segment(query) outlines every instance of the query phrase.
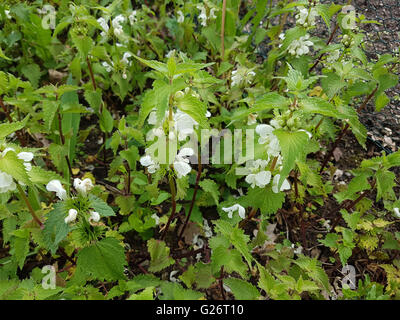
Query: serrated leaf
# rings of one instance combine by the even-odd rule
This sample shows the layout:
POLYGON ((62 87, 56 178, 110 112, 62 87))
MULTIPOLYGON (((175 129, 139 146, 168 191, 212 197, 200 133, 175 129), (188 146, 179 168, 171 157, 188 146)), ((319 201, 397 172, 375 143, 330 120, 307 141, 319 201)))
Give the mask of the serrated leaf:
POLYGON ((269 185, 268 187, 264 188, 253 188, 249 189, 247 195, 243 197, 241 202, 243 206, 250 206, 256 209, 260 209, 261 213, 269 215, 274 213, 281 208, 285 200, 285 194, 282 192, 274 193, 269 185))
POLYGON ((283 159, 283 167, 280 173, 280 180, 278 186, 278 190, 279 190, 284 180, 289 174, 292 169, 294 169, 296 160, 303 161, 305 157, 305 153, 304 146, 308 144, 309 139, 308 135, 303 131, 291 132, 279 129, 273 132, 277 137, 279 141, 280 146, 283 159))
POLYGON ((0 139, 2 139, 15 132, 25 127, 29 119, 29 116, 26 116, 22 121, 18 121, 10 123, 4 123, 0 124, 0 139))
POLYGON ((151 239, 147 241, 148 252, 149 251, 151 258, 149 270, 151 272, 157 272, 162 270, 174 263, 174 259, 173 259, 169 256, 170 252, 170 250, 166 245, 164 241, 162 241, 154 239, 151 239))
POLYGON ((2 171, 10 175, 16 180, 24 183, 27 185, 31 185, 31 182, 27 173, 26 169, 24 165, 24 161, 18 158, 16 153, 11 151, 8 151, 5 156, 1 157, 0 158, 0 171, 2 171))
POLYGON ((91 195, 89 196, 90 202, 90 207, 100 214, 100 216, 104 217, 115 216, 115 213, 113 209, 105 202, 101 199, 93 195, 91 195))
POLYGON ((216 182, 210 179, 205 179, 201 181, 200 181, 199 185, 204 191, 211 194, 214 200, 216 205, 218 205, 219 201, 220 192, 219 191, 219 187, 216 182))
POLYGON ((105 238, 90 246, 86 247, 79 251, 77 261, 77 267, 84 271, 84 272, 92 274, 96 279, 109 281, 125 279, 124 270, 124 266, 127 264, 124 249, 116 238, 105 238))
POLYGON ((177 100, 176 102, 179 109, 184 112, 191 116, 195 121, 199 123, 201 127, 208 127, 207 119, 206 114, 207 109, 205 103, 201 101, 197 98, 190 94, 185 94, 182 98, 177 100))
POLYGON ((44 240, 50 250, 51 250, 52 254, 55 254, 58 248, 59 243, 67 236, 70 229, 68 224, 64 221, 67 216, 67 210, 63 202, 59 202, 54 205, 53 210, 49 212, 46 216, 47 218, 44 224, 44 231, 43 229, 44 240))
POLYGON ((237 300, 257 300, 260 296, 261 295, 257 288, 250 283, 240 279, 234 278, 226 278, 228 279, 224 279, 224 284, 228 286, 232 291, 232 292, 237 300))

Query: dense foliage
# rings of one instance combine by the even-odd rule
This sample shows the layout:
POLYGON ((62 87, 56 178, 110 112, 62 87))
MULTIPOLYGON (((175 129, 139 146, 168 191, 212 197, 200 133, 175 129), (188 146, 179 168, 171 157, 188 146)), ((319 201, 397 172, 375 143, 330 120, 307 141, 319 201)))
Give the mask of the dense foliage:
POLYGON ((313 1, 165 0, 146 1, 106 0, 3 1, 0 7, 0 120, 0 299, 398 299, 400 283, 399 181, 400 151, 362 160, 352 171, 349 185, 337 183, 333 151, 347 135, 353 135, 362 147, 366 147, 367 130, 359 120, 359 113, 369 104, 375 104, 377 113, 391 101, 385 91, 397 85, 398 56, 384 55, 370 62, 363 51, 365 35, 359 25, 371 22, 350 7, 313 1), (353 279, 344 282, 345 271, 357 266, 353 279), (368 269, 358 269, 357 262, 368 261, 368 269))

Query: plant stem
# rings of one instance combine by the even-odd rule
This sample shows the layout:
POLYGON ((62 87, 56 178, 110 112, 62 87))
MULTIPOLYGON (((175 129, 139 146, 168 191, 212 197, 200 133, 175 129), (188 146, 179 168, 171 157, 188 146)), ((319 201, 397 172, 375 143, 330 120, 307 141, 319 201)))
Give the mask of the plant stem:
POLYGON ((91 63, 88 56, 87 58, 86 58, 86 59, 90 75, 92 83, 94 90, 95 92, 97 89, 97 87, 92 68, 91 63))
POLYGON ((256 208, 252 208, 250 212, 246 218, 239 223, 239 227, 241 228, 245 225, 247 221, 249 221, 256 215, 257 211, 257 209, 256 208))
POLYGON ((185 221, 183 226, 178 237, 178 243, 181 238, 186 228, 190 218, 194 205, 198 189, 201 175, 202 170, 201 157, 199 153, 198 158, 198 169, 196 179, 193 196, 191 202, 191 203, 188 214, 185 221))
POLYGON ((221 61, 224 61, 225 52, 224 41, 225 26, 226 12, 226 0, 223 0, 222 9, 222 14, 221 31, 221 61))
POLYGON ((37 216, 34 210, 29 201, 21 187, 17 181, 16 186, 17 184, 17 188, 27 207, 29 210, 34 220, 37 222, 41 229, 45 228, 43 224, 37 216))
MULTIPOLYGON (((60 113, 57 111, 59 127, 59 131, 61 142, 64 147, 65 144, 65 138, 63 134, 62 127, 62 121, 60 113)), ((71 164, 69 159, 68 155, 65 155, 65 157, 69 171, 71 177, 73 176, 71 164)))
POLYGON ((175 215, 176 211, 176 190, 175 183, 172 176, 170 174, 169 179, 169 183, 171 191, 172 201, 172 209, 171 214, 164 229, 163 233, 161 237, 161 240, 165 240, 164 239, 171 223, 175 215))
POLYGON ((224 267, 222 266, 221 266, 219 282, 220 289, 223 300, 226 300, 225 292, 223 286, 224 271, 224 267))
MULTIPOLYGON (((332 41, 334 37, 334 36, 337 31, 339 27, 339 24, 336 24, 334 29, 331 34, 329 39, 328 40, 326 44, 329 45, 332 41)), ((312 72, 316 67, 322 59, 326 54, 324 53, 320 55, 317 60, 309 70, 309 72, 312 72)))

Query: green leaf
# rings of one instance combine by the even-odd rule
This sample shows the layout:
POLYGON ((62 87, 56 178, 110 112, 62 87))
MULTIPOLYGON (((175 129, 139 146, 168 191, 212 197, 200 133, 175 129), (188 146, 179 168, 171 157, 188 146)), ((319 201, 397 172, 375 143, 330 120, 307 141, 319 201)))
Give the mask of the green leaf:
POLYGON ((9 123, 4 123, 0 124, 0 139, 2 139, 15 132, 25 127, 29 119, 29 116, 27 116, 21 121, 9 123))
POLYGON ((107 109, 108 108, 103 108, 100 117, 100 127, 103 132, 105 132, 109 133, 112 131, 113 127, 114 121, 111 114, 107 109))
POLYGON ((58 109, 59 109, 60 103, 59 101, 45 100, 42 105, 44 125, 47 132, 50 132, 52 128, 53 121, 58 109))
POLYGON ((88 247, 83 248, 78 254, 77 263, 77 267, 84 271, 86 273, 92 274, 96 279, 109 281, 125 279, 124 270, 124 266, 127 264, 124 249, 116 238, 105 238, 88 247))
POLYGON ((376 201, 378 201, 382 198, 386 199, 395 197, 394 193, 393 188, 396 184, 393 180, 397 177, 396 176, 393 172, 386 170, 378 169, 375 176, 376 177, 377 189, 377 194, 376 201))
POLYGON ((326 246, 330 248, 337 248, 337 243, 339 239, 339 235, 335 233, 330 233, 326 235, 325 239, 319 240, 317 240, 326 246))
POLYGON ((224 279, 224 284, 228 286, 232 291, 232 292, 237 300, 257 300, 261 295, 257 288, 250 283, 240 279, 234 278, 226 278, 228 279, 224 279))
POLYGON ((303 131, 291 132, 280 129, 278 129, 273 132, 277 137, 279 141, 280 146, 283 159, 283 167, 280 173, 280 179, 278 189, 280 188, 284 180, 289 174, 292 169, 294 169, 296 160, 303 161, 305 157, 305 153, 304 146, 308 144, 309 138, 307 134, 303 131))
POLYGON ((275 92, 271 92, 264 94, 262 97, 257 99, 254 104, 249 110, 249 113, 254 113, 266 110, 275 109, 285 109, 289 106, 290 102, 288 99, 282 96, 275 92))
POLYGON ((41 76, 40 69, 40 67, 36 64, 27 64, 29 65, 24 65, 21 69, 22 74, 29 80, 34 88, 37 88, 39 84, 39 80, 41 76))
POLYGON ((205 116, 206 114, 207 109, 206 104, 201 101, 197 98, 190 94, 186 94, 181 98, 176 101, 177 103, 177 107, 182 111, 186 113, 192 117, 195 121, 199 123, 201 127, 208 127, 207 117, 205 116))
POLYGON ((251 269, 251 263, 253 259, 248 246, 249 236, 245 234, 243 230, 237 227, 232 227, 230 223, 222 220, 218 220, 214 222, 217 228, 224 236, 228 238, 233 245, 242 255, 245 259, 251 269))
POLYGON ((214 181, 209 179, 205 179, 199 183, 200 187, 206 192, 211 194, 214 200, 216 205, 218 205, 219 201, 220 191, 219 193, 219 188, 218 184, 214 181))
POLYGON ((31 185, 31 182, 29 178, 28 174, 24 165, 24 161, 18 158, 16 152, 8 151, 5 156, 1 157, 0 158, 0 171, 2 171, 10 175, 16 180, 20 182, 22 182, 29 186, 31 185))
POLYGON ((150 67, 151 68, 156 70, 166 76, 168 75, 168 68, 166 64, 155 60, 147 60, 139 57, 135 55, 133 55, 134 57, 144 64, 150 67))
POLYGON ((327 101, 321 98, 315 97, 307 97, 300 100, 299 104, 305 112, 310 113, 316 113, 335 118, 337 117, 337 112, 333 105, 331 104, 327 101))
POLYGON ((376 111, 378 111, 378 112, 386 106, 390 101, 389 97, 383 92, 377 96, 375 101, 376 111))
POLYGON ((91 38, 87 36, 76 35, 78 34, 71 32, 71 38, 75 46, 83 59, 85 60, 93 46, 93 42, 91 38))
POLYGON ((100 214, 100 216, 104 217, 115 216, 115 213, 113 209, 105 202, 101 199, 93 195, 90 195, 89 197, 90 203, 90 207, 100 214))
POLYGON ((51 171, 48 171, 40 167, 36 166, 32 166, 32 168, 28 173, 30 180, 35 184, 43 184, 45 185, 52 180, 58 180, 62 181, 64 180, 60 175, 55 172, 51 171))
POLYGON ((96 113, 98 113, 101 105, 103 101, 102 100, 102 96, 101 92, 97 91, 90 90, 86 90, 84 94, 84 96, 86 100, 89 104, 91 108, 93 108, 96 113))
POLYGON ((47 218, 44 224, 44 228, 43 232, 44 240, 50 250, 51 250, 52 254, 55 254, 58 248, 59 243, 67 236, 70 229, 68 224, 64 220, 67 216, 67 210, 63 202, 59 202, 54 205, 53 210, 46 215, 47 218))
POLYGON ((166 245, 164 241, 153 239, 147 240, 147 246, 151 257, 150 266, 148 270, 151 272, 157 272, 162 270, 174 263, 174 259, 169 256, 170 250, 166 245))
POLYGON ((274 193, 269 185, 268 187, 264 188, 253 188, 249 189, 247 195, 243 197, 241 202, 243 206, 248 207, 252 207, 256 209, 260 209, 261 213, 269 215, 274 213, 281 208, 285 200, 285 194, 282 192, 274 193))
POLYGON ((14 231, 14 233, 15 237, 13 242, 12 243, 13 252, 12 256, 14 260, 15 260, 21 270, 23 268, 26 257, 29 252, 29 245, 30 239, 29 235, 30 233, 28 229, 21 229, 14 231))

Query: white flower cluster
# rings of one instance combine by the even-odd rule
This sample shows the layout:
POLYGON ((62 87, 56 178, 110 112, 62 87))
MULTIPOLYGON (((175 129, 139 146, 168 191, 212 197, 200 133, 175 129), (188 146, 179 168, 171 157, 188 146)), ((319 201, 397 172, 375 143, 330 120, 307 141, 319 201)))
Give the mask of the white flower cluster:
MULTIPOLYGON (((57 197, 61 200, 66 200, 67 198, 67 193, 66 191, 59 180, 55 179, 49 182, 46 186, 47 191, 54 192, 55 192, 57 197)), ((74 181, 73 185, 77 192, 86 195, 93 187, 92 181, 91 180, 87 178, 83 180, 76 178, 74 181)))
POLYGON ((289 45, 288 50, 291 55, 298 57, 309 53, 310 51, 309 47, 313 46, 313 42, 309 40, 311 35, 307 34, 303 36, 296 40, 293 40, 291 44, 289 45))
POLYGON ((121 14, 117 16, 112 20, 112 26, 114 31, 114 35, 117 37, 120 37, 122 34, 123 36, 123 28, 121 24, 124 23, 125 23, 126 19, 124 15, 121 14))
MULTIPOLYGON (((50 181, 46 186, 46 190, 51 192, 55 192, 57 197, 61 200, 67 200, 67 193, 65 189, 62 185, 60 181, 55 179, 50 181)), ((78 193, 85 195, 94 187, 92 181, 87 178, 82 180, 78 178, 76 178, 73 183, 74 187, 78 193)), ((70 209, 67 216, 64 220, 67 224, 72 222, 76 220, 78 213, 77 209, 70 209)), ((93 211, 90 212, 89 222, 98 222, 100 219, 100 213, 93 211)))
POLYGON ((231 220, 233 216, 233 213, 237 211, 240 218, 245 219, 245 208, 242 206, 238 204, 234 204, 233 206, 229 207, 223 207, 222 210, 228 213, 228 216, 231 220))
POLYGON ((258 125, 256 128, 256 133, 260 136, 258 140, 259 145, 260 144, 266 144, 267 149, 267 153, 269 157, 276 157, 280 155, 281 148, 280 147, 278 138, 273 133, 274 130, 280 128, 280 126, 276 120, 271 120, 270 123, 272 125, 262 124, 258 125))
POLYGON ((299 13, 295 16, 296 18, 296 22, 297 24, 307 28, 307 27, 315 25, 316 21, 316 19, 319 15, 317 11, 314 7, 308 9, 302 6, 299 6, 298 9, 299 9, 299 13))
POLYGON ((396 207, 396 208, 393 209, 394 211, 395 216, 400 219, 400 209, 396 207))
MULTIPOLYGON (((64 220, 66 224, 73 222, 76 220, 78 213, 79 212, 75 209, 70 209, 68 213, 68 215, 64 220)), ((100 215, 98 212, 92 211, 91 212, 89 218, 89 223, 94 222, 98 222, 100 219, 100 215)))
MULTIPOLYGON (((0 193, 5 193, 9 191, 14 191, 16 188, 16 184, 12 176, 4 172, 0 171, 0 193)), ((32 167, 31 162, 34 156, 35 155, 31 152, 21 152, 17 154, 18 159, 24 160, 24 164, 26 171, 31 171, 32 167)), ((15 154, 15 149, 10 147, 5 149, 4 150, 4 151, 0 153, 0 157, 4 157, 9 152, 14 152, 15 154)))
POLYGON ((177 21, 180 25, 181 24, 185 21, 184 20, 185 17, 182 11, 180 10, 178 10, 177 12, 178 18, 177 16, 177 21))
POLYGON ((200 24, 205 27, 207 26, 207 22, 210 20, 216 19, 216 17, 215 13, 216 9, 211 7, 209 15, 207 15, 207 11, 203 4, 198 4, 197 7, 198 10, 200 10, 200 13, 198 17, 200 21, 200 24))
POLYGON ((231 86, 238 86, 241 84, 251 84, 252 81, 255 75, 255 71, 250 71, 246 68, 242 66, 239 66, 238 68, 232 71, 231 78, 231 86))

